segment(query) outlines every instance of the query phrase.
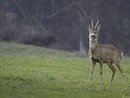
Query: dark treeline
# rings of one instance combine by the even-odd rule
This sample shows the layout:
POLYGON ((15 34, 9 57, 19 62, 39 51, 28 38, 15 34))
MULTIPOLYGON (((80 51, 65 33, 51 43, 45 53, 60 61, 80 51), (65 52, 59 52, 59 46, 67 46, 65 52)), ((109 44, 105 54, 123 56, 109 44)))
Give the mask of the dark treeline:
POLYGON ((11 41, 34 45, 43 46, 56 49, 69 50, 71 51, 76 50, 80 50, 80 52, 84 54, 86 53, 84 52, 88 50, 88 31, 87 29, 91 19, 99 19, 100 21, 101 26, 101 30, 99 34, 100 43, 103 43, 112 44, 118 47, 122 50, 124 51, 125 55, 130 55, 130 12, 129 14, 130 8, 130 0, 0 0, 0 40, 5 41, 11 41))

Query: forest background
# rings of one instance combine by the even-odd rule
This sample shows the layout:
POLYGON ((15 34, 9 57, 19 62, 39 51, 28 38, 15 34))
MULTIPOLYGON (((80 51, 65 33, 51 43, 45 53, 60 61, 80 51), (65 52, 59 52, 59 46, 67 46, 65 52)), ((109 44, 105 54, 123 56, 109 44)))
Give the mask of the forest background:
POLYGON ((116 46, 122 50, 125 54, 126 55, 130 55, 130 5, 130 0, 0 0, 0 41, 15 42, 19 43, 30 44, 45 47, 61 50, 76 51, 80 51, 81 54, 87 54, 88 48, 88 26, 90 23, 91 19, 94 19, 95 23, 98 18, 100 20, 101 28, 99 35, 99 42, 101 43, 112 44, 116 46))

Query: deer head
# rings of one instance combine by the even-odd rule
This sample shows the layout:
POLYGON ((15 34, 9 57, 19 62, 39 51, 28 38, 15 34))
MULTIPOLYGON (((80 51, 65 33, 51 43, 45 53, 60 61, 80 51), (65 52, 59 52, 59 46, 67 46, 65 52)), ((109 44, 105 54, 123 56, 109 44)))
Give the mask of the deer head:
POLYGON ((92 18, 91 23, 92 24, 90 24, 88 29, 89 31, 89 40, 93 41, 97 41, 98 39, 98 33, 100 29, 99 21, 98 19, 96 23, 95 26, 92 18))

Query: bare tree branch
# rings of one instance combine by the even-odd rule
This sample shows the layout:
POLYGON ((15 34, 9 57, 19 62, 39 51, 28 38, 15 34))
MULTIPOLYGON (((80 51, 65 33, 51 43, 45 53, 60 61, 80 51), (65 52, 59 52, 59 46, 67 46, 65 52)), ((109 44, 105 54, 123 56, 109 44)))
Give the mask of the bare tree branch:
POLYGON ((61 13, 67 10, 73 6, 75 4, 73 3, 70 4, 66 7, 59 11, 54 13, 49 16, 45 16, 49 18, 56 16, 54 15, 56 15, 61 13))
POLYGON ((104 0, 98 0, 92 4, 91 5, 91 6, 95 6, 102 2, 104 0))
POLYGON ((86 13, 88 12, 84 12, 86 11, 80 7, 76 5, 76 6, 78 10, 77 11, 78 15, 79 13, 83 13, 81 14, 84 15, 86 18, 91 19, 93 18, 91 17, 86 13))
POLYGON ((19 12, 20 10, 22 14, 25 19, 27 19, 27 15, 26 14, 22 8, 19 4, 16 4, 16 5, 19 10, 19 12))
POLYGON ((73 2, 61 10, 59 10, 59 11, 54 13, 50 15, 45 15, 45 17, 50 18, 51 18, 63 12, 68 10, 74 6, 76 6, 77 9, 80 10, 81 13, 85 15, 84 16, 88 18, 88 19, 92 19, 91 18, 84 10, 85 9, 83 9, 77 5, 84 3, 80 1, 81 2, 73 2))

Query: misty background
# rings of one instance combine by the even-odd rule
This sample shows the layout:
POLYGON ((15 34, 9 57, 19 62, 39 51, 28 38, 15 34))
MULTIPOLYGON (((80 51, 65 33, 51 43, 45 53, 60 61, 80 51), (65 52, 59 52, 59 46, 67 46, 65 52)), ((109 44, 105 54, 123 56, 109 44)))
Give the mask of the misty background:
POLYGON ((61 50, 76 51, 80 51, 81 54, 86 54, 88 50, 88 26, 90 23, 91 19, 95 19, 96 23, 96 19, 100 19, 101 29, 99 33, 99 42, 101 43, 112 44, 121 49, 125 54, 126 55, 130 55, 130 0, 0 0, 0 41, 15 42, 34 45, 61 50))

